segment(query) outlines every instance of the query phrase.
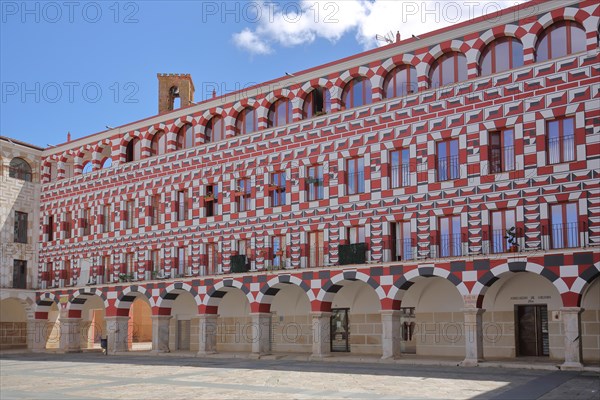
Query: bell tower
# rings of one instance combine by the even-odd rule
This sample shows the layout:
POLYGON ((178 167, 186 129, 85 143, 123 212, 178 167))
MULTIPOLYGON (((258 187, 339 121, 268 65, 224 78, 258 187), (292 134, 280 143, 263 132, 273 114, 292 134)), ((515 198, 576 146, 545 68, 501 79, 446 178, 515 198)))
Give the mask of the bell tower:
POLYGON ((194 85, 190 74, 163 74, 159 73, 157 75, 159 87, 158 110, 159 114, 171 111, 177 108, 186 107, 190 105, 194 98, 194 85), (178 101, 179 107, 176 106, 178 101))

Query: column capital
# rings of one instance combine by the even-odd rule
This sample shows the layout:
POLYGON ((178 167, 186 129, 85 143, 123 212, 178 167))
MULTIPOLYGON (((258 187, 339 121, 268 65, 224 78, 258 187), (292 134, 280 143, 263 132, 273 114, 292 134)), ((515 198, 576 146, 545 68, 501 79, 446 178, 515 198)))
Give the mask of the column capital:
POLYGON ((332 312, 328 311, 313 311, 310 313, 313 318, 328 317, 332 316, 332 312))
POLYGON ((174 317, 171 315, 151 315, 151 319, 154 320, 169 320, 174 317))
POLYGON ((469 307, 471 308, 463 308, 460 310, 466 314, 474 314, 478 315, 483 314, 486 310, 482 308, 473 308, 469 307))
POLYGON ((104 318, 105 320, 114 321, 123 321, 128 320, 131 318, 128 316, 105 316, 104 318))
POLYGON ((400 316, 402 315, 402 311, 400 310, 380 310, 380 313, 383 317, 383 315, 400 316))
POLYGON ((578 314, 584 311, 585 310, 581 307, 563 307, 559 309, 561 312, 562 313, 574 313, 578 314))

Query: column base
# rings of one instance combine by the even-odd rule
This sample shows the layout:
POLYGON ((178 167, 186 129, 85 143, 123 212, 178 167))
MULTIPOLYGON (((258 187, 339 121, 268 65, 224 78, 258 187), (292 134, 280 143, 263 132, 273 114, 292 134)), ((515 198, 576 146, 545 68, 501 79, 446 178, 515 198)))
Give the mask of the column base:
POLYGON ((216 354, 218 353, 215 351, 200 351, 196 353, 196 357, 204 357, 216 354))
POLYGON ((331 356, 331 354, 322 354, 318 355, 310 355, 309 357, 309 361, 318 361, 322 360, 326 358, 330 358, 331 356))
POLYGON ((575 362, 566 362, 564 363, 559 365, 560 370, 580 371, 584 368, 583 364, 575 362))
POLYGON ((459 365, 462 367, 477 367, 482 360, 472 359, 466 359, 459 363, 459 365))

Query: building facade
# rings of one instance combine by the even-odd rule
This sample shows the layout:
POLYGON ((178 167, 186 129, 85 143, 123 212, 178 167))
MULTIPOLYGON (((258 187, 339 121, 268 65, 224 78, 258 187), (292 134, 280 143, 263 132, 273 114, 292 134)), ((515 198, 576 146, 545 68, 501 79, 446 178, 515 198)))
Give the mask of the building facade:
POLYGON ((29 348, 39 350, 55 347, 67 352, 96 346, 99 337, 107 337, 109 351, 128 351, 149 340, 153 351, 246 352, 258 356, 275 352, 305 353, 317 358, 345 352, 394 358, 407 354, 461 358, 464 365, 475 365, 484 358, 544 357, 571 368, 600 361, 600 208, 598 179, 600 148, 600 60, 598 52, 599 7, 595 1, 533 2, 397 43, 196 104, 190 75, 159 75, 159 115, 44 150, 41 158, 40 247, 33 319, 29 318, 29 348), (174 99, 181 94, 181 108, 172 111, 174 99))

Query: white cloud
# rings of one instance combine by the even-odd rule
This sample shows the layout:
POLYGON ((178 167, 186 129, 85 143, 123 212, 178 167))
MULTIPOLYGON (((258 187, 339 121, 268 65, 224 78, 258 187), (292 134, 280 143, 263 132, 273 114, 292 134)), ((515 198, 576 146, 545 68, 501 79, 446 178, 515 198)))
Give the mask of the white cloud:
POLYGON ((524 2, 524 0, 462 0, 458 1, 444 0, 357 0, 329 1, 303 0, 298 3, 284 3, 272 2, 256 3, 261 11, 254 22, 258 25, 254 30, 247 28, 233 35, 234 42, 241 48, 255 54, 270 54, 275 46, 290 47, 314 42, 319 37, 334 43, 347 33, 355 32, 356 41, 366 50, 386 43, 375 40, 375 34, 388 35, 395 39, 395 32, 399 31, 403 39, 438 29, 487 14, 492 14, 490 24, 493 25, 493 18, 501 9, 524 2))

